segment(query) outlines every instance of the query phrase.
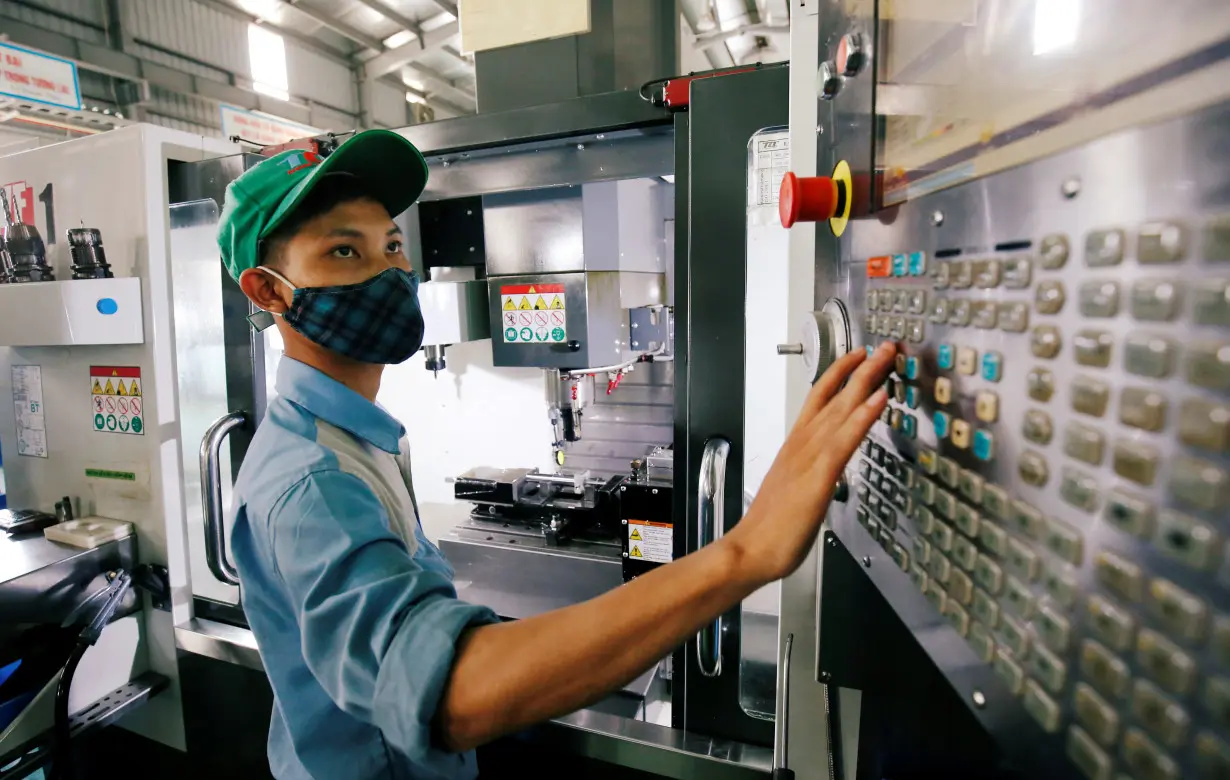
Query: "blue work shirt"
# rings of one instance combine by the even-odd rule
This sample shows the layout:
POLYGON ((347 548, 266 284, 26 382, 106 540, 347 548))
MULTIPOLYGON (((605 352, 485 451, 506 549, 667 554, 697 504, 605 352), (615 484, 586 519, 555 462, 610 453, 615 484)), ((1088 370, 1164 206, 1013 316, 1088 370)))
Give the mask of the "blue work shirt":
POLYGON ((433 741, 432 724, 453 659, 457 638, 467 627, 497 620, 493 612, 457 600, 451 566, 423 534, 414 500, 404 428, 383 409, 318 370, 284 357, 278 370, 277 391, 245 457, 235 487, 232 550, 241 579, 241 599, 275 695, 267 752, 272 772, 279 780, 370 780, 374 778, 470 778, 476 775, 474 753, 450 754, 433 741))

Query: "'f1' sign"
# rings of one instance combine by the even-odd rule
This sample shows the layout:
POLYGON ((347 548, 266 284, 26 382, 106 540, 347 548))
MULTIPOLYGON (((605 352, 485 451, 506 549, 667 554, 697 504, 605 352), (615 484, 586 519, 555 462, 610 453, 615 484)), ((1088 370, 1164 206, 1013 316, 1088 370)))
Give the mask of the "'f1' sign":
POLYGON ((34 226, 35 222, 34 194, 32 188, 24 180, 3 185, 3 189, 7 198, 10 212, 9 216, 11 220, 34 226))

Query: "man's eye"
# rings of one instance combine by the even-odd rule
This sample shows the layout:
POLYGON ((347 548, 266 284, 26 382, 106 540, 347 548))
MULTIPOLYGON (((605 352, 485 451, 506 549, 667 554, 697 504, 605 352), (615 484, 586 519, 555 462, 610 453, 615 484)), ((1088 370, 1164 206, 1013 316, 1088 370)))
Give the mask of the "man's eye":
POLYGON ((340 246, 332 250, 331 254, 341 259, 353 259, 356 255, 354 248, 350 246, 340 246))
POLYGON ((403 242, 399 240, 390 241, 386 249, 386 253, 391 254, 401 254, 403 250, 403 242))

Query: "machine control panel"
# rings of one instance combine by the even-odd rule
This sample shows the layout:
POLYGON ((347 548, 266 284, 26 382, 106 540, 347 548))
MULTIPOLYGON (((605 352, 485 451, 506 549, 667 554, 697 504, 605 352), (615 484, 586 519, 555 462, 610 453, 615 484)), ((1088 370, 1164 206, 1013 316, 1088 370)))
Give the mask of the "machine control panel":
MULTIPOLYGON (((1090 780, 1230 778, 1230 333, 1230 212, 1224 202, 1128 202, 1105 181, 1110 140, 905 205, 892 227, 875 226, 843 244, 853 342, 869 351, 887 339, 901 346, 888 386, 889 404, 850 467, 854 501, 836 510, 838 534, 859 556, 879 545, 876 583, 899 612, 916 612, 912 626, 946 627, 965 641, 962 654, 932 658, 963 696, 1021 710, 1045 736, 1039 738, 1090 780), (1086 189, 1076 201, 1061 196, 1060 179, 1080 173, 1086 189)), ((1174 161, 1167 187, 1198 175, 1174 161)), ((1131 131, 1140 134, 1184 134, 1177 126, 1131 131)))

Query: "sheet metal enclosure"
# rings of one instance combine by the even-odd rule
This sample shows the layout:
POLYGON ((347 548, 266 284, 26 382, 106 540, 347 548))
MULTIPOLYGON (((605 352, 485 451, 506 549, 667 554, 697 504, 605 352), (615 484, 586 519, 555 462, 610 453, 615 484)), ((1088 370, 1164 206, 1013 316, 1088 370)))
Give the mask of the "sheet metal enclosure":
MULTIPOLYGON (((1230 115, 1224 92, 1228 29, 1189 31, 1192 54, 1081 100, 1073 110, 988 139, 980 151, 1011 149, 1013 168, 996 159, 938 183, 924 164, 909 175, 925 185, 903 190, 881 162, 885 115, 918 113, 876 78, 890 44, 880 4, 867 2, 822 17, 817 44, 823 61, 847 32, 866 35, 872 63, 863 73, 844 79, 835 100, 818 102, 825 139, 816 144, 820 175, 845 159, 855 173, 854 217, 840 239, 821 223, 815 244, 816 308, 834 296, 849 308, 855 350, 896 339, 906 354, 890 384, 890 408, 846 470, 852 500, 831 506, 821 549, 818 654, 809 677, 861 692, 861 711, 839 722, 848 751, 836 750, 838 775, 872 778, 909 771, 953 776, 1216 777, 1230 770, 1230 615, 1225 432, 1227 323, 1226 146, 1230 115), (1103 111, 1101 124, 1075 118, 1103 111)), ((1135 8, 1110 26, 1125 31, 1184 23, 1158 8, 1135 8)), ((956 81, 956 90, 981 78, 971 72, 956 81)))

